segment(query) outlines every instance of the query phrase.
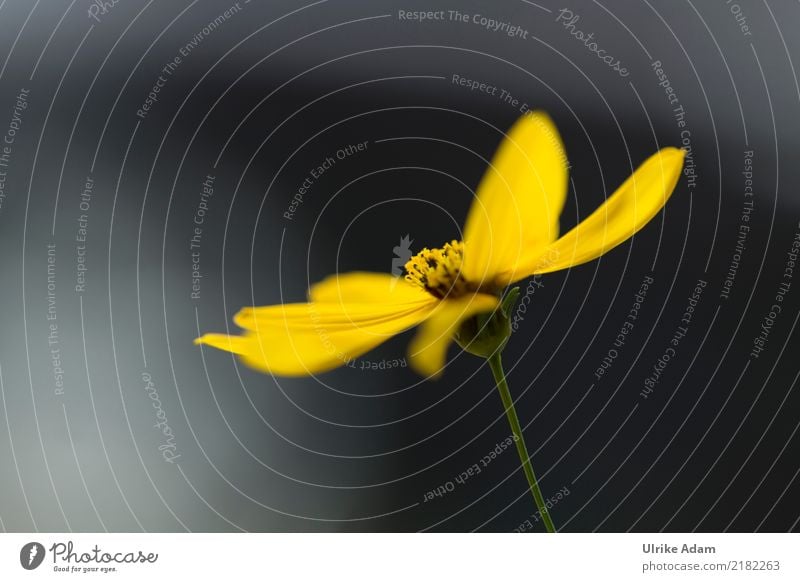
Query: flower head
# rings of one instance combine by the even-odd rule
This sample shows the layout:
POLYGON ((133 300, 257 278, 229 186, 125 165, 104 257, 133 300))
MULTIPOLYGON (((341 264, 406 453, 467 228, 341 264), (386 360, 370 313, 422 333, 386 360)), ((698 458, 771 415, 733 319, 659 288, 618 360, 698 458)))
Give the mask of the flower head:
POLYGON ((685 152, 668 146, 647 159, 597 210, 560 238, 557 223, 567 195, 567 160, 559 134, 549 117, 540 111, 524 115, 506 135, 481 182, 466 221, 463 241, 452 241, 437 249, 424 249, 407 261, 403 280, 388 274, 360 272, 334 275, 310 287, 307 303, 243 308, 233 319, 244 331, 241 335, 207 334, 194 341, 238 354, 247 365, 275 375, 303 376, 334 369, 367 352, 393 336, 419 324, 420 328, 409 347, 410 364, 423 375, 436 376, 443 370, 447 349, 464 321, 497 310, 505 287, 528 276, 561 270, 593 260, 633 236, 661 210, 678 182, 685 152))

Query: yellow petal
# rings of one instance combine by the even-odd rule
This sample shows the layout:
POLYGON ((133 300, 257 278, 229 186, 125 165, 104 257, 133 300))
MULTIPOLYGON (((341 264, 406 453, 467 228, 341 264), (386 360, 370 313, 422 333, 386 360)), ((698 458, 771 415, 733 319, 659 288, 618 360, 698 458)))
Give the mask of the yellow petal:
POLYGON ((354 272, 331 276, 311 286, 309 290, 309 300, 315 302, 345 303, 382 302, 390 301, 399 303, 421 301, 429 301, 432 296, 419 286, 411 284, 401 277, 396 277, 385 273, 354 272))
POLYGON ((531 253, 526 260, 521 261, 514 276, 514 281, 533 274, 546 273, 564 269, 590 261, 602 255, 630 238, 650 221, 664 206, 675 188, 683 168, 684 150, 669 147, 661 150, 645 161, 598 209, 569 232, 541 251, 531 253))
POLYGON ((554 124, 546 113, 537 112, 524 115, 517 121, 501 144, 481 182, 466 221, 464 238, 465 248, 462 272, 469 281, 495 283, 501 286, 508 283, 519 260, 533 251, 543 248, 558 237, 558 219, 565 201, 567 190, 567 160, 561 139, 554 124))
POLYGON ((207 334, 197 339, 195 343, 208 345, 239 355, 245 364, 261 371, 284 376, 304 376, 330 370, 343 365, 367 352, 393 336, 423 321, 434 309, 439 300, 423 292, 426 297, 415 296, 414 301, 409 301, 405 290, 394 293, 383 288, 385 280, 366 274, 342 275, 346 287, 361 278, 363 297, 376 297, 379 289, 383 294, 383 302, 372 301, 350 302, 317 302, 244 308, 234 318, 235 323, 245 330, 244 335, 207 334), (365 287, 374 284, 372 291, 365 287))
POLYGON ((479 313, 490 312, 497 306, 499 301, 497 297, 486 294, 475 294, 452 299, 446 299, 441 302, 420 327, 409 347, 410 365, 421 374, 427 376, 438 376, 442 371, 444 367, 447 349, 460 324, 463 320, 479 313))

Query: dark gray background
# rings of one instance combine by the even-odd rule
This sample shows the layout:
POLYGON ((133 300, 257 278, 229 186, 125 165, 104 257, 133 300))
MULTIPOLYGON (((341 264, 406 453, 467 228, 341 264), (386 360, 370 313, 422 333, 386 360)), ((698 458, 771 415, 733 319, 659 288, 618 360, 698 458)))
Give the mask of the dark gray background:
MULTIPOLYGON (((784 531, 798 528, 798 314, 800 282, 795 280, 759 359, 747 357, 776 292, 800 216, 798 164, 800 93, 796 72, 800 10, 796 2, 529 2, 245 1, 192 51, 169 78, 145 120, 136 115, 166 63, 233 3, 120 1, 94 21, 88 0, 35 2, 6 0, 0 3, 0 140, 6 133, 20 89, 29 89, 29 103, 14 141, 0 216, 0 527, 8 531, 354 531, 513 531, 535 511, 516 455, 510 448, 462 485, 453 481, 510 433, 488 369, 478 359, 456 353, 441 381, 425 382, 407 368, 380 370, 342 369, 310 379, 277 379, 245 369, 227 354, 191 345, 198 331, 222 331, 241 305, 303 300, 307 285, 339 270, 390 270, 394 246, 408 233, 416 250, 457 238, 483 167, 519 111, 499 99, 452 84, 453 73, 496 85, 553 117, 565 140, 573 182, 561 229, 589 214, 646 156, 666 145, 681 145, 680 131, 650 63, 660 59, 685 110, 698 181, 692 190, 684 177, 662 215, 628 243, 596 262, 544 277, 506 351, 509 379, 545 496, 570 491, 551 511, 562 531, 784 531), (756 207, 730 299, 719 297, 735 248, 743 198, 743 151, 752 149, 756 207), (667 346, 698 278, 708 282, 691 326, 651 397, 640 398, 644 381, 667 346), (400 21, 397 10, 458 10, 521 25, 528 38, 512 38, 471 23, 400 21), (597 382, 593 373, 608 352, 645 274, 655 278, 634 331, 607 374, 597 382), (48 340, 47 244, 56 244, 55 297, 65 390, 56 394, 48 340), (192 301, 189 238, 206 175, 216 176, 201 244, 201 298, 192 301), (313 167, 345 145, 368 141, 367 151, 338 162, 313 185, 291 222, 282 218, 295 192, 313 167), (96 184, 88 215, 87 290, 76 293, 76 243, 80 198, 88 175, 96 184), (563 7, 580 16, 576 25, 631 71, 626 79, 613 72, 555 20, 563 7), (180 458, 167 463, 142 373, 152 376, 180 458), (424 503, 426 493, 450 482, 453 490, 424 503), (738 9, 749 28, 745 35, 735 17, 738 9)), ((408 333, 356 362, 403 359, 408 333)))

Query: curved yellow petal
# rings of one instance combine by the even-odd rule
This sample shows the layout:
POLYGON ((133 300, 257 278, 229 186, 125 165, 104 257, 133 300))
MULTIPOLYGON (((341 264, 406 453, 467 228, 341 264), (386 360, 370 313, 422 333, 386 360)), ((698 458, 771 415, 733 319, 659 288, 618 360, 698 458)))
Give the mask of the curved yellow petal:
POLYGON ((567 159, 560 136, 551 119, 542 111, 522 116, 509 131, 495 155, 481 182, 466 221, 464 234, 465 248, 462 272, 468 280, 502 286, 510 282, 518 262, 532 251, 543 248, 558 237, 558 220, 566 198, 567 188, 567 159))
POLYGON ((604 254, 631 237, 643 227, 663 208, 676 186, 682 170, 685 151, 669 146, 661 150, 646 160, 601 206, 569 232, 542 250, 529 254, 527 259, 520 262, 512 280, 517 280, 533 274, 546 273, 564 269, 590 261, 604 254))
POLYGON ((309 300, 315 302, 328 302, 332 303, 347 302, 365 303, 379 302, 400 302, 430 301, 431 295, 419 286, 411 284, 401 277, 396 277, 386 273, 358 272, 353 272, 339 275, 333 275, 311 286, 309 290, 309 300))
POLYGON ((444 299, 421 325, 409 347, 409 356, 411 366, 422 375, 436 377, 443 371, 447 349, 460 324, 463 320, 479 313, 489 312, 496 308, 499 302, 498 298, 492 295, 479 293, 452 299, 444 299))
MULTIPOLYGON (((239 355, 244 363, 258 370, 282 376, 304 376, 330 370, 346 364, 397 334, 418 324, 433 312, 438 300, 422 291, 426 298, 414 293, 412 301, 405 290, 397 292, 383 292, 383 302, 363 300, 383 288, 383 282, 366 274, 342 275, 345 286, 355 283, 360 276, 363 285, 376 284, 372 290, 364 287, 362 301, 316 302, 244 308, 234 316, 234 322, 246 331, 241 335, 207 334, 197 339, 194 343, 207 345, 239 355)), ((323 291, 311 295, 326 296, 323 291)))

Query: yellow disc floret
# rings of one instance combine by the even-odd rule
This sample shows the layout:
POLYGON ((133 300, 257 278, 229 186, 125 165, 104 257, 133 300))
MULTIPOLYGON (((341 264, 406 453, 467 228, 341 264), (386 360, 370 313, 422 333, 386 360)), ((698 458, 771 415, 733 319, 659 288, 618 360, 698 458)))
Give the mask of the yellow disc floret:
POLYGON ((429 249, 425 248, 411 258, 405 265, 405 279, 412 284, 419 285, 436 297, 440 298, 461 296, 468 292, 472 292, 476 290, 460 275, 464 245, 462 241, 454 240, 440 248, 429 249))

